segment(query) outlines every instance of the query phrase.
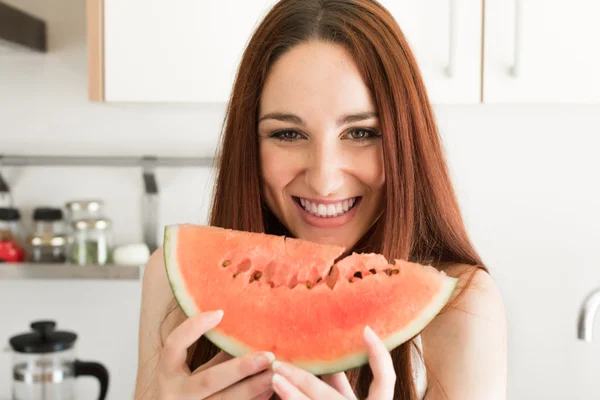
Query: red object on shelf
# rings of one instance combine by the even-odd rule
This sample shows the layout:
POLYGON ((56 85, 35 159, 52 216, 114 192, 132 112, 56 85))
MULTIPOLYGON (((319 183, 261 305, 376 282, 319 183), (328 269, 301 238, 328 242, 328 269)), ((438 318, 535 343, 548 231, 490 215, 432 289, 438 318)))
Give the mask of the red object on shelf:
POLYGON ((25 253, 23 249, 18 246, 15 242, 11 241, 0 241, 0 262, 12 263, 19 262, 24 262, 25 253))

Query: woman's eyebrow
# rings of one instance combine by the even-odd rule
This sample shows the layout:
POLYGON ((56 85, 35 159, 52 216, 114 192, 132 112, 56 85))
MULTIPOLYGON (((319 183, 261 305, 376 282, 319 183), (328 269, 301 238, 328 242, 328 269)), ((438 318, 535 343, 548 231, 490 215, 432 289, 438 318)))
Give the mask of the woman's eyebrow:
MULTIPOLYGON (((273 119, 279 121, 292 123, 301 126, 306 126, 305 121, 300 117, 294 114, 288 113, 276 112, 272 112, 274 113, 269 113, 260 118, 258 122, 268 119, 273 119)), ((377 118, 377 112, 367 111, 353 114, 348 114, 338 118, 337 122, 338 126, 344 125, 369 119, 373 118, 377 118)))

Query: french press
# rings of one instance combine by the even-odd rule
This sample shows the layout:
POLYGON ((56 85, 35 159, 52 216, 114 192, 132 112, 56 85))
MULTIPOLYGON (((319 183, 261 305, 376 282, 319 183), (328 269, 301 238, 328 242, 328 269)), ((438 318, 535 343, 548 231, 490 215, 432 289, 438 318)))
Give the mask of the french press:
POLYGON ((12 337, 9 341, 13 351, 13 377, 12 400, 75 400, 75 379, 81 376, 92 376, 99 380, 100 387, 98 399, 104 400, 108 389, 109 375, 107 370, 102 364, 95 362, 87 362, 76 359, 74 346, 78 335, 71 332, 55 331, 56 323, 52 321, 36 321, 31 324, 32 332, 25 333, 12 337))

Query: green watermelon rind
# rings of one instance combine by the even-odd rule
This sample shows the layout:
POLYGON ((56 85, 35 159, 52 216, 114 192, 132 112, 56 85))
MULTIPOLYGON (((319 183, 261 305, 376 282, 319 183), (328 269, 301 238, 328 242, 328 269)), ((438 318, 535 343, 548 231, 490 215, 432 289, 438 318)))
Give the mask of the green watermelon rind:
MULTIPOLYGON (((449 276, 445 276, 440 290, 427 307, 422 310, 418 318, 414 319, 409 326, 386 338, 381 338, 385 346, 389 351, 417 336, 439 313, 450 299, 459 280, 449 276)), ((187 318, 196 315, 199 311, 188 291, 179 270, 176 251, 177 247, 177 225, 172 225, 165 228, 163 249, 166 269, 169 282, 175 298, 187 318)), ((332 360, 322 360, 299 361, 294 364, 316 375, 330 374, 348 370, 364 365, 368 363, 368 354, 366 350, 359 353, 332 360)), ((217 326, 204 334, 205 337, 220 349, 235 357, 255 351, 237 340, 222 333, 217 326)))

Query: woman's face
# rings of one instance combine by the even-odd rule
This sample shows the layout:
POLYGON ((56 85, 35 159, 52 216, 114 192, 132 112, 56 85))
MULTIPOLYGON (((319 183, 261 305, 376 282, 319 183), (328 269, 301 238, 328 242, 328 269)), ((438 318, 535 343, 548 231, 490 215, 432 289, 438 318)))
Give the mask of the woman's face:
POLYGON ((312 41, 294 47, 273 65, 261 96, 258 127, 263 191, 267 205, 294 236, 320 243, 352 247, 365 233, 381 214, 384 179, 383 158, 379 124, 371 94, 365 85, 353 60, 344 47, 324 42, 312 41))

